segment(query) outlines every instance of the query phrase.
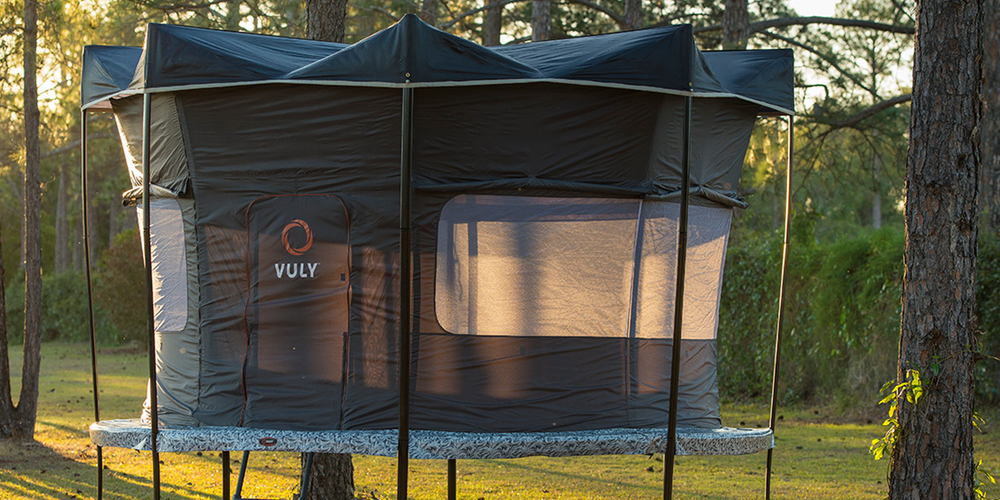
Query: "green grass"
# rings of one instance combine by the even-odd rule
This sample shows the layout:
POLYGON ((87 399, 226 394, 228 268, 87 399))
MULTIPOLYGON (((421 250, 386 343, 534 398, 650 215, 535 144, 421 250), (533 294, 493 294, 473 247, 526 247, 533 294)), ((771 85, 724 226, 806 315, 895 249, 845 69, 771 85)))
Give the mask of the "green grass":
MULTIPOLYGON (((90 444, 86 429, 93 420, 89 350, 84 344, 44 343, 36 441, 26 443, 0 441, 0 500, 96 498, 96 448, 90 444)), ((867 452, 871 440, 883 434, 879 416, 845 416, 842 411, 828 416, 823 409, 782 409, 777 431, 772 492, 775 498, 851 499, 879 499, 885 496, 886 461, 875 462, 867 452)), ((458 461, 459 499, 653 499, 661 497, 662 463, 646 456, 598 456, 554 459, 538 457, 510 460, 458 461)), ((677 457, 675 472, 675 499, 762 499, 766 454, 731 457, 677 457)), ((103 350, 98 358, 102 419, 137 417, 145 392, 147 361, 144 353, 126 349, 103 350)), ((221 498, 221 461, 217 452, 161 454, 164 499, 198 499, 221 498)), ((109 500, 151 498, 151 454, 105 447, 105 496, 109 500)), ((252 454, 244 497, 289 499, 297 487, 298 455, 287 453, 252 454)), ((357 497, 382 500, 395 498, 396 460, 389 458, 354 456, 357 497)), ((446 462, 417 460, 410 465, 410 497, 416 499, 446 498, 446 462)), ((726 405, 723 409, 724 424, 732 426, 764 426, 767 418, 767 407, 726 405)), ((1000 469, 1000 435, 989 432, 976 437, 977 454, 987 468, 1000 469)), ((13 345, 12 371, 20 373, 19 348, 13 345)), ((1000 489, 989 490, 991 499, 1000 496, 1000 489)), ((234 468, 238 467, 239 453, 233 453, 234 468)))

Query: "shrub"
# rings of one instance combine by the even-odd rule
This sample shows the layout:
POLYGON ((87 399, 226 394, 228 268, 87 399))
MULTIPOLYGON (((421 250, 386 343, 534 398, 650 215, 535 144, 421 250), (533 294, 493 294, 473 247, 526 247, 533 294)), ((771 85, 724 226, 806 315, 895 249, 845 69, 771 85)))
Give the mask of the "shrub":
POLYGON ((110 323, 114 325, 118 333, 117 340, 121 342, 137 342, 146 346, 147 338, 147 316, 145 275, 142 260, 140 239, 136 230, 129 230, 118 235, 114 243, 103 254, 98 264, 95 275, 95 301, 107 312, 110 323))
MULTIPOLYGON (((89 340, 90 336, 86 278, 83 273, 70 271, 59 274, 45 275, 42 280, 41 331, 43 340, 53 340, 84 341, 89 340)), ((14 279, 7 288, 6 303, 8 337, 11 342, 23 342, 24 329, 24 279, 23 274, 14 279)), ((113 340, 117 332, 107 321, 107 316, 102 309, 95 307, 95 329, 99 339, 106 341, 113 340)))

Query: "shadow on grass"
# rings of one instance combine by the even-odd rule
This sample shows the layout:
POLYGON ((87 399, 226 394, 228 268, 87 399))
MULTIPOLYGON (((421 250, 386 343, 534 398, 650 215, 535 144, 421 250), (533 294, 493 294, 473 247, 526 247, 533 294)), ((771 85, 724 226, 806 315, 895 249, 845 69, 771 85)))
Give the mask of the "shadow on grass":
MULTIPOLYGON (((630 490, 630 495, 640 491, 642 498, 659 498, 663 491, 663 475, 662 468, 659 463, 653 472, 645 472, 651 475, 655 474, 657 480, 651 484, 642 480, 638 477, 643 469, 636 468, 636 481, 624 481, 620 479, 610 480, 606 477, 601 477, 591 474, 567 472, 550 468, 503 460, 482 460, 482 462, 506 468, 519 470, 525 473, 535 474, 541 476, 554 476, 570 480, 581 493, 587 490, 598 491, 606 490, 609 482, 616 486, 630 490)), ((718 495, 690 490, 681 484, 682 477, 678 477, 679 471, 675 466, 675 481, 673 487, 673 496, 681 495, 684 499, 695 493, 698 498, 712 500, 728 500, 733 497, 724 494, 718 495)), ((763 489, 763 480, 760 487, 763 489)))
MULTIPOLYGON (((20 441, 0 440, 0 464, 0 499, 56 499, 60 500, 71 499, 97 498, 97 472, 96 459, 90 457, 85 461, 69 459, 54 449, 36 441, 20 441)), ((103 476, 103 486, 104 498, 128 500, 150 498, 152 490, 152 480, 145 476, 111 470, 105 465, 103 476)), ((199 499, 210 499, 218 497, 181 484, 162 482, 161 492, 170 492, 172 498, 199 499)))

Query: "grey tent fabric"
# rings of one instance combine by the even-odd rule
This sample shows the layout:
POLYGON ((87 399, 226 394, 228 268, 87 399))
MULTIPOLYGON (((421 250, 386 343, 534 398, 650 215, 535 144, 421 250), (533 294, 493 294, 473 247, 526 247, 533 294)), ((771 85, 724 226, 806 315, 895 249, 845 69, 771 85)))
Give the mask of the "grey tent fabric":
MULTIPOLYGON (((672 26, 589 37, 488 48, 436 30, 410 14, 395 25, 352 46, 320 42, 156 24, 149 25, 143 55, 130 73, 130 84, 120 94, 211 86, 289 82, 304 83, 363 83, 383 85, 452 86, 463 84, 487 85, 531 81, 554 81, 584 85, 615 86, 643 90, 738 98, 761 105, 767 113, 791 114, 793 106, 791 79, 792 55, 791 50, 747 51, 747 56, 701 52, 694 46, 690 25, 672 26), (752 86, 745 85, 756 75, 762 75, 752 86)), ((85 82, 85 92, 96 97, 115 97, 107 92, 95 92, 95 83, 85 82)), ((130 50, 128 58, 121 57, 118 68, 126 68, 134 56, 130 50)), ((96 105, 91 98, 84 105, 96 105)))
POLYGON ((135 47, 93 46, 86 46, 83 53, 83 69, 81 91, 82 108, 108 108, 107 98, 119 93, 127 88, 143 51, 135 47))
POLYGON ((135 60, 127 89, 120 75, 110 79, 120 92, 98 91, 85 107, 112 103, 122 135, 134 188, 141 186, 142 97, 151 97, 151 195, 176 198, 183 208, 188 308, 184 330, 184 355, 165 328, 157 361, 165 376, 157 392, 166 424, 306 431, 379 431, 398 425, 400 359, 411 356, 410 428, 438 432, 520 433, 663 428, 668 420, 678 217, 686 100, 691 98, 691 188, 696 206, 689 255, 685 313, 677 413, 682 427, 719 428, 716 370, 718 299, 732 207, 744 205, 737 188, 744 156, 758 113, 791 113, 791 52, 773 50, 762 56, 704 55, 694 46, 690 25, 488 49, 439 31, 409 15, 395 25, 353 46, 150 24, 142 57, 135 60), (411 227, 412 274, 401 277, 400 226, 411 227), (411 318, 400 318, 401 285, 412 287, 411 318), (400 191, 411 192, 410 220, 400 221, 400 191), (410 353, 399 352, 402 321, 410 321, 410 353), (401 185, 400 163, 412 165, 412 186, 401 185), (470 202, 509 206, 505 211, 471 209, 470 202), (412 114, 404 113, 403 93, 412 93, 412 114), (539 211, 515 209, 533 204, 549 207, 539 211), (401 157, 404 141, 410 141, 410 157, 401 157), (190 379, 177 381, 182 364, 190 379), (488 329, 476 322, 493 315, 488 329), (413 134, 402 138, 404 120, 413 134))

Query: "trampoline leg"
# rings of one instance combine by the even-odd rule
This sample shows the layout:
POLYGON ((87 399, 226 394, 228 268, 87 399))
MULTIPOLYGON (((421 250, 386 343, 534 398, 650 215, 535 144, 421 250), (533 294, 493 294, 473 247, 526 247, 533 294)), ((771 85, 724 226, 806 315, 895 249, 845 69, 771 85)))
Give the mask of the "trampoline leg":
POLYGON ((231 476, 230 467, 230 451, 222 451, 222 496, 223 500, 230 500, 230 474, 231 476))
POLYGON ((311 472, 314 455, 313 451, 306 454, 306 462, 303 468, 300 486, 300 492, 297 498, 301 499, 304 498, 308 489, 311 476, 311 472))
POLYGON ((457 496, 457 468, 456 459, 448 459, 447 463, 448 467, 448 500, 456 500, 457 496))
POLYGON ((97 450, 97 467, 98 471, 97 484, 97 500, 103 500, 103 458, 102 447, 98 445, 97 450))
POLYGON ((237 481, 236 489, 235 493, 232 498, 234 500, 242 500, 241 494, 246 472, 247 468, 250 451, 244 451, 241 463, 237 481))

